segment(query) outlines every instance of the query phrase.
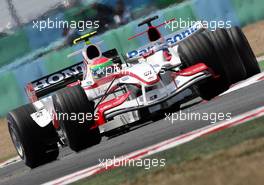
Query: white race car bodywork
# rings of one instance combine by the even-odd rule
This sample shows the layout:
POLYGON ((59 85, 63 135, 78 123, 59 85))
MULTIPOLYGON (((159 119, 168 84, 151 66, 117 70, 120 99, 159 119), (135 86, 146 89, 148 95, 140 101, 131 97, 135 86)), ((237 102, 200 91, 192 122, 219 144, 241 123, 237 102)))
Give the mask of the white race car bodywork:
MULTIPOLYGON (((130 57, 137 62, 133 64, 128 62, 125 66, 123 63, 121 70, 117 70, 112 74, 103 79, 104 83, 99 83, 94 79, 92 77, 88 67, 85 67, 84 74, 85 78, 80 83, 87 95, 89 99, 95 101, 95 104, 100 103, 100 99, 104 96, 109 87, 116 87, 118 91, 111 92, 104 100, 104 102, 120 97, 128 91, 127 86, 132 85, 139 87, 140 95, 131 95, 120 104, 113 106, 113 102, 100 107, 106 110, 103 113, 106 123, 99 125, 101 132, 106 132, 119 127, 141 119, 140 109, 147 108, 151 114, 152 113, 165 109, 166 109, 182 100, 193 93, 189 88, 193 85, 202 80, 212 76, 207 67, 202 64, 194 68, 184 72, 181 72, 181 68, 182 63, 178 54, 178 41, 174 41, 179 37, 174 34, 173 42, 169 36, 166 40, 166 43, 158 42, 152 43, 152 47, 147 46, 154 52, 146 56, 140 55, 130 57), (164 57, 163 50, 165 47, 171 56, 169 61, 164 57), (123 89, 120 87, 122 86, 126 87, 123 89), (173 71, 167 70, 169 69, 173 69, 173 71), (108 110, 106 106, 110 107, 108 110)), ((33 103, 37 111, 37 112, 31 115, 37 124, 43 127, 48 124, 49 121, 53 119, 54 108, 51 96, 48 96, 33 103)), ((200 24, 194 28, 190 28, 190 33, 185 38, 198 31, 202 28, 200 24)), ((95 113, 101 109, 97 107, 95 113)), ((188 32, 183 32, 180 34, 187 33, 188 32)))

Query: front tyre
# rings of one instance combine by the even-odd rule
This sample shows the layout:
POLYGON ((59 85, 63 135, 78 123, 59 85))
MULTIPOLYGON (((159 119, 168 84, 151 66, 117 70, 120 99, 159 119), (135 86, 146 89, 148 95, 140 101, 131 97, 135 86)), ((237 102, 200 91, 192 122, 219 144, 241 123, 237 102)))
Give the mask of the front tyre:
POLYGON ((247 39, 242 31, 239 27, 233 27, 229 29, 227 29, 227 31, 229 36, 232 42, 232 43, 237 50, 242 60, 246 70, 247 74, 247 78, 248 78, 257 74, 261 72, 261 71, 255 56, 251 48, 247 39))
POLYGON ((223 29, 218 29, 214 32, 208 31, 203 32, 205 33, 195 35, 185 40, 179 44, 179 55, 183 64, 187 67, 191 66, 200 62, 204 63, 213 70, 217 77, 209 80, 204 83, 197 85, 199 91, 199 95, 205 100, 209 100, 220 94, 228 89, 230 85, 231 85, 246 78, 247 75, 244 64, 241 59, 236 48, 232 44, 231 40, 228 35, 227 31, 223 29))
POLYGON ((178 50, 180 58, 185 68, 196 64, 202 62, 206 64, 209 67, 216 73, 220 75, 220 78, 216 79, 210 79, 202 84, 198 84, 197 87, 199 94, 200 97, 206 100, 209 100, 228 89, 230 84, 226 75, 225 72, 224 68, 217 58, 216 52, 213 45, 209 39, 209 38, 202 34, 197 34, 185 40, 179 44, 179 48, 178 50))
POLYGON ((52 96, 54 107, 59 119, 59 123, 62 130, 65 136, 69 146, 72 150, 77 152, 99 143, 101 140, 101 136, 100 131, 98 127, 91 129, 94 124, 94 118, 93 120, 94 110, 94 102, 90 101, 87 96, 82 87, 78 85, 73 87, 66 88, 59 91, 54 95, 52 96), (80 120, 76 119, 71 119, 75 117, 79 119, 79 115, 84 115, 86 120, 80 122, 80 120), (89 116, 89 120, 85 117, 88 115, 89 116), (64 115, 64 118, 63 118, 59 115, 64 115))

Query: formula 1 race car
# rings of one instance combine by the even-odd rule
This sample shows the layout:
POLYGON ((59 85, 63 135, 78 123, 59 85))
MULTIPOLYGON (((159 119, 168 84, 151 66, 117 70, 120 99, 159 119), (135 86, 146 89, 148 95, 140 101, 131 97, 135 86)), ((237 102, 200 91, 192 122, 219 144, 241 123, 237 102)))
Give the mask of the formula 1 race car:
POLYGON ((247 78, 260 72, 259 66, 251 49, 245 37, 240 29, 236 27, 229 29, 218 29, 213 32, 204 29, 201 24, 197 24, 192 27, 163 38, 156 27, 150 23, 159 17, 154 17, 143 21, 138 25, 148 24, 147 34, 151 43, 146 47, 128 53, 125 63, 115 49, 102 53, 98 45, 90 43, 89 39, 94 33, 87 34, 74 40, 75 44, 85 41, 86 45, 82 50, 83 62, 77 64, 29 83, 26 87, 26 91, 31 102, 8 113, 7 117, 9 130, 12 139, 18 153, 28 166, 32 168, 56 159, 59 152, 58 144, 67 145, 74 151, 79 151, 100 143, 103 133, 108 133, 121 127, 142 119, 148 115, 152 115, 172 107, 177 111, 180 104, 194 92, 189 89, 193 87, 202 99, 209 100, 228 89, 230 85, 247 78))

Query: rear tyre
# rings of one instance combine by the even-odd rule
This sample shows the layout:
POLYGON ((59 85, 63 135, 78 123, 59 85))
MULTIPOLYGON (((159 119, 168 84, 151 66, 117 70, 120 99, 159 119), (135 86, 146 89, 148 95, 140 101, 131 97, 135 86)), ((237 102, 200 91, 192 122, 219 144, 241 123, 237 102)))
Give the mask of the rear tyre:
POLYGON ((57 146, 58 137, 56 131, 51 123, 45 127, 41 127, 35 123, 33 119, 31 118, 30 114, 36 112, 34 106, 31 104, 27 104, 12 111, 8 113, 7 118, 9 132, 14 145, 18 154, 25 162, 25 164, 31 168, 34 168, 41 165, 52 161, 57 159, 59 153, 58 144, 57 146))
POLYGON ((261 71, 255 56, 251 48, 247 39, 242 31, 239 27, 233 27, 229 29, 226 29, 231 40, 233 45, 237 50, 242 60, 245 67, 245 69, 247 73, 247 78, 255 75, 261 72, 261 71))
POLYGON ((60 126, 65 136, 69 146, 71 149, 77 152, 97 144, 101 142, 101 136, 100 131, 98 127, 91 129, 94 124, 94 102, 89 100, 82 87, 78 85, 73 87, 63 89, 57 92, 52 98, 56 113, 57 113, 60 126), (62 115, 69 115, 66 118, 61 116, 62 115), (81 115, 81 120, 79 119, 81 115), (73 117, 71 116, 76 115, 73 117))

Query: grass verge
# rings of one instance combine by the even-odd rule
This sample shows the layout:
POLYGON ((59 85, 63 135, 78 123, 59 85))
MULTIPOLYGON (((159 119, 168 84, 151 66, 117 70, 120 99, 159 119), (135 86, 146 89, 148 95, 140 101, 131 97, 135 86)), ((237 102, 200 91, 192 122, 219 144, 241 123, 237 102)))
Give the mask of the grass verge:
POLYGON ((264 29, 264 21, 262 20, 248 25, 243 28, 243 32, 244 32, 253 50, 256 56, 262 56, 264 53, 264 32, 262 31, 260 31, 264 29))
POLYGON ((11 140, 8 130, 6 122, 6 120, 2 118, 1 120, 0 118, 0 163, 12 157, 16 156, 16 152, 11 140))
POLYGON ((75 183, 78 185, 101 185, 116 185, 123 184, 127 185, 156 184, 197 184, 201 185, 218 184, 262 184, 264 177, 262 173, 264 169, 264 163, 263 159, 264 155, 264 117, 262 117, 242 125, 225 130, 217 133, 202 137, 190 142, 152 156, 150 158, 166 158, 166 166, 164 167, 153 168, 149 170, 145 170, 144 168, 132 167, 123 167, 111 170, 101 174, 93 176, 75 183))
POLYGON ((263 61, 259 62, 259 64, 262 72, 263 70, 264 72, 264 61, 263 61))

